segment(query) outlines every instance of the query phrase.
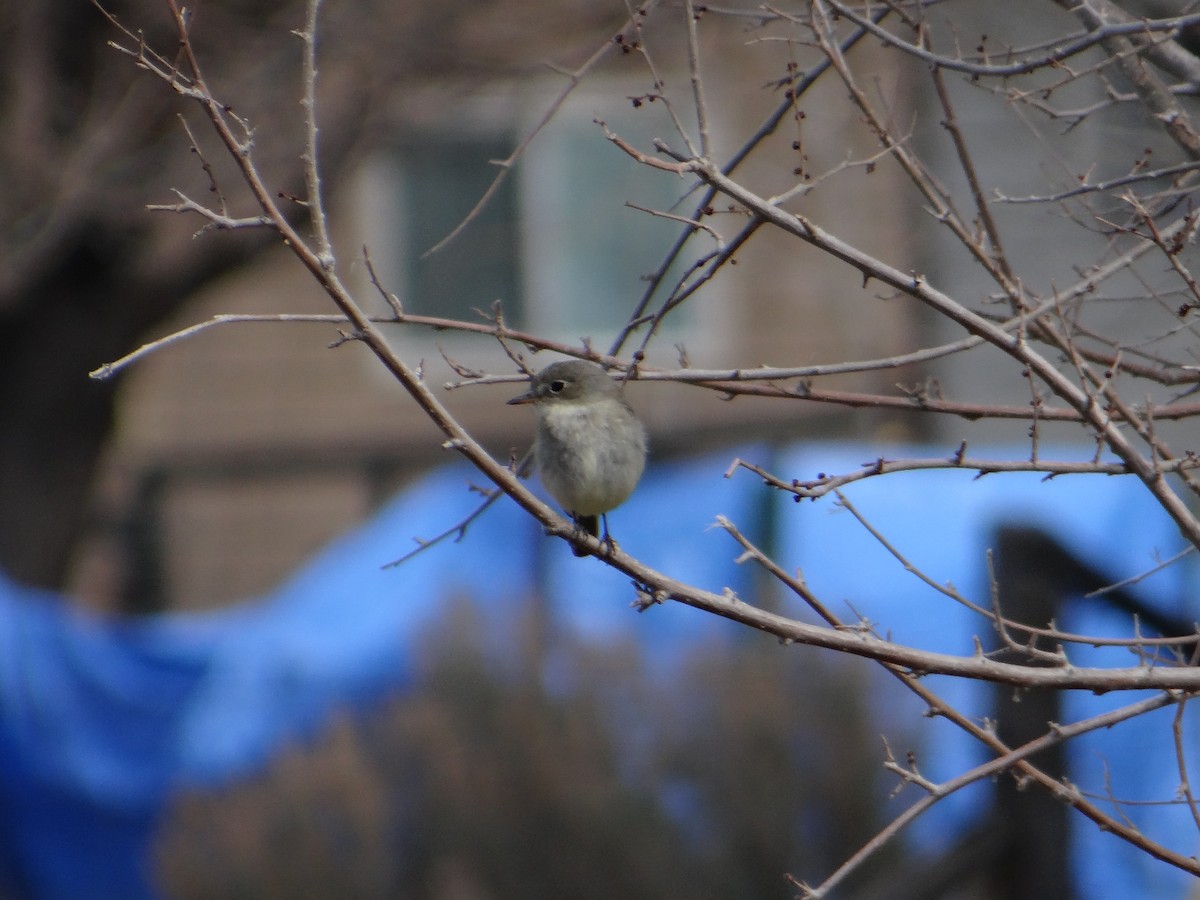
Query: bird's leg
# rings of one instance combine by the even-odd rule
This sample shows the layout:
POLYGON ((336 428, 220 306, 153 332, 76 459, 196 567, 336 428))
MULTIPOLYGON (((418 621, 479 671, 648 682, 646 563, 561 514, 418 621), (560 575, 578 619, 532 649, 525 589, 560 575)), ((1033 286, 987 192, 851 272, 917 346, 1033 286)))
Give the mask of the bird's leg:
POLYGON ((601 514, 601 520, 603 524, 603 534, 602 543, 607 549, 607 554, 612 555, 615 551, 617 546, 609 531, 608 527, 606 514, 601 514))
MULTIPOLYGON (((572 512, 571 515, 573 523, 575 527, 576 534, 585 533, 594 536, 598 536, 598 525, 596 516, 592 515, 579 515, 572 512)), ((586 551, 576 546, 572 546, 572 550, 575 556, 580 557, 587 555, 586 551)))

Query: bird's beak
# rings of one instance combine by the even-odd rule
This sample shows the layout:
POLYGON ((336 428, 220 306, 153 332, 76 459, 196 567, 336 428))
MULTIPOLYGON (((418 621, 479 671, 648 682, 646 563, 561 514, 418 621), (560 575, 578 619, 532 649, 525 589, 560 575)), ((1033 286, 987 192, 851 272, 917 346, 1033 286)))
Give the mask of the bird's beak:
POLYGON ((531 389, 507 401, 507 405, 520 405, 532 403, 536 398, 534 390, 531 389))

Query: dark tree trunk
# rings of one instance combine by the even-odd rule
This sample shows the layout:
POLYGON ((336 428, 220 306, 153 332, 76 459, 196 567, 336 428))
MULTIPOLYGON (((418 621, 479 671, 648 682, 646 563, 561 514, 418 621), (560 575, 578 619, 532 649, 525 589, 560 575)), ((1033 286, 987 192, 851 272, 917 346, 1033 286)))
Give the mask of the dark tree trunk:
POLYGON ((17 303, 0 320, 0 567, 19 581, 49 588, 61 586, 88 514, 88 498, 99 456, 112 425, 115 384, 90 379, 87 372, 106 359, 124 352, 137 325, 131 320, 121 294, 136 287, 121 283, 114 273, 121 264, 103 238, 80 234, 72 246, 65 246, 56 267, 30 286, 28 302, 17 303))
POLYGON ((92 513, 90 500, 98 463, 113 426, 115 390, 119 379, 95 380, 88 372, 129 352, 153 325, 175 312, 195 288, 217 274, 237 266, 264 246, 264 238, 214 236, 184 267, 147 273, 130 262, 144 250, 144 232, 98 221, 84 227, 62 244, 54 266, 29 283, 27 297, 0 310, 0 570, 26 584, 59 589, 69 574, 72 558, 92 513))

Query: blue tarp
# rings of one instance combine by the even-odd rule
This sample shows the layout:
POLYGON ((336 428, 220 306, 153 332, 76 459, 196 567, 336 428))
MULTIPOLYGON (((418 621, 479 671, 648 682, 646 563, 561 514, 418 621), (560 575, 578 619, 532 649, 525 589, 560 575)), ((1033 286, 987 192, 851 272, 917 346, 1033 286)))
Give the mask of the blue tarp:
MULTIPOLYGON (((463 467, 449 467, 409 488, 366 524, 337 541, 269 595, 213 614, 167 614, 131 621, 98 618, 76 609, 65 599, 0 580, 0 889, 28 898, 154 897, 150 840, 169 794, 180 787, 217 784, 258 772, 288 742, 314 733, 337 707, 366 708, 410 684, 413 643, 451 596, 471 595, 501 628, 539 589, 547 595, 561 626, 594 643, 635 634, 665 671, 703 636, 740 634, 738 626, 672 603, 634 614, 629 580, 592 559, 576 560, 562 542, 549 542, 515 505, 504 499, 473 525, 462 543, 441 545, 392 570, 380 566, 461 518, 479 499, 464 487, 473 478, 463 467)), ((788 568, 801 568, 810 586, 835 608, 844 601, 906 643, 963 653, 986 624, 918 582, 833 500, 798 504, 770 495, 749 472, 722 477, 734 454, 796 478, 853 469, 881 452, 861 445, 807 445, 772 456, 765 448, 746 448, 697 460, 654 467, 631 501, 612 517, 613 531, 626 549, 676 577, 716 591, 729 586, 751 600, 752 572, 734 562, 740 550, 711 522, 723 514, 760 539, 767 514, 777 520, 776 555, 788 568)), ((987 602, 984 554, 996 526, 1006 521, 1039 525, 1114 578, 1143 571, 1183 546, 1172 525, 1138 484, 1129 478, 1075 477, 1044 482, 1040 475, 973 477, 971 473, 918 471, 849 485, 845 493, 868 519, 932 576, 987 602)), ((1077 867, 1087 897, 1145 895, 1182 890, 1185 878, 1086 825, 1078 830, 1077 867)), ((1161 800, 1175 788, 1169 716, 1132 723, 1104 736, 1104 759, 1125 790, 1161 800), (1169 757, 1145 766, 1147 740, 1169 757)), ((926 775, 946 778, 982 759, 981 751, 943 722, 926 775)), ((1179 600, 1192 594, 1195 567, 1180 564, 1148 579, 1137 588, 1182 616, 1197 616, 1179 600)), ((935 845, 946 825, 979 810, 970 791, 936 809, 923 838, 935 845)), ((1101 786, 1095 742, 1074 743, 1085 786, 1101 786)), ((936 686, 957 703, 985 708, 978 686, 943 680, 936 686)), ((1070 696, 1073 717, 1131 699, 1070 696)), ((1146 828, 1190 827, 1183 809, 1178 817, 1156 809, 1146 828)), ((1078 630, 1107 625, 1099 612, 1072 623, 1078 630)), ((929 450, 890 450, 891 456, 932 455, 929 450)))

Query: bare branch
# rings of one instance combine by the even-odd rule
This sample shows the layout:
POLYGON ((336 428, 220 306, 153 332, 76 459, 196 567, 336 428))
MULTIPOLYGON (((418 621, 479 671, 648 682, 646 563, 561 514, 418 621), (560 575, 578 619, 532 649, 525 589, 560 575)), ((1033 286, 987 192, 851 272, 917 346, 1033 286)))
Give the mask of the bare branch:
MULTIPOLYGON (((1111 831, 1155 857, 1194 874, 1200 874, 1200 862, 1150 840, 1129 824, 1111 817, 1089 801, 1078 791, 1061 794, 1062 784, 1058 779, 1042 771, 1022 757, 1011 766, 1019 776, 1028 778, 1059 796, 1103 829, 1111 831)), ((991 728, 960 712, 952 705, 946 703, 919 679, 919 674, 883 660, 878 660, 887 671, 927 704, 932 713, 943 717, 999 755, 1014 752, 999 739, 991 728)), ((847 627, 811 593, 802 580, 787 573, 750 541, 726 518, 718 516, 718 524, 728 532, 745 551, 742 558, 754 560, 778 581, 802 598, 822 619, 835 628, 847 627)), ((822 886, 821 893, 827 892, 835 876, 839 882, 867 856, 856 854, 854 866, 841 869, 822 886)), ((1158 702, 1163 706, 1180 696, 1165 694, 1140 702, 1158 702)), ((1057 732, 1061 726, 1057 726, 1047 733, 1046 739, 1057 732)))
POLYGON ((691 161, 695 171, 710 184, 761 216, 773 225, 819 248, 859 270, 867 277, 876 279, 919 300, 946 318, 957 323, 970 333, 979 336, 1031 369, 1052 391, 1080 414, 1117 456, 1124 460, 1191 541, 1200 544, 1200 523, 1153 466, 1149 466, 1121 431, 1090 396, 1061 374, 1056 367, 1026 344, 928 284, 921 277, 903 273, 823 231, 801 217, 781 210, 703 162, 691 161))
POLYGON ((208 226, 216 230, 233 230, 250 228, 273 227, 273 221, 265 215, 250 216, 235 218, 214 210, 189 198, 178 190, 172 190, 181 199, 179 204, 147 204, 146 209, 152 211, 164 211, 178 213, 195 213, 208 220, 208 226))
POLYGON ((990 63, 984 58, 958 58, 939 55, 920 46, 903 41, 873 23, 850 6, 837 0, 823 0, 842 17, 868 30, 883 42, 937 68, 960 72, 974 76, 1000 78, 1024 74, 1058 65, 1088 49, 1111 39, 1131 35, 1173 34, 1183 27, 1200 22, 1200 16, 1194 14, 1174 17, 1164 20, 1134 19, 1128 15, 1123 22, 1097 22, 1089 31, 1055 40, 1049 52, 1033 56, 1022 50, 1009 51, 1008 56, 1022 57, 1013 62, 1005 64, 990 63))
MULTIPOLYGON (((700 139, 699 155, 704 158, 709 158, 711 151, 709 128, 709 119, 701 73, 699 42, 697 31, 697 26, 700 14, 696 10, 693 0, 685 0, 684 7, 686 22, 689 72, 700 139)), ((691 149, 692 156, 696 154, 695 150, 691 149)))
MULTIPOLYGON (((1200 136, 1192 125, 1189 117, 1176 98, 1159 77, 1145 66, 1136 51, 1137 47, 1128 35, 1149 30, 1141 21, 1112 24, 1109 19, 1132 19, 1108 0, 1092 0, 1081 4, 1069 3, 1065 0, 1058 0, 1101 36, 1101 41, 1125 76, 1133 83, 1135 91, 1171 137, 1191 159, 1200 159, 1200 136)), ((1181 62, 1184 57, 1191 57, 1186 66, 1193 78, 1200 78, 1200 63, 1188 53, 1172 54, 1174 60, 1181 62)), ((1169 20, 1173 30, 1179 27, 1175 20, 1169 20)))
MULTIPOLYGON (((839 475, 826 475, 809 481, 780 479, 740 459, 735 464, 754 472, 774 487, 794 494, 797 499, 815 499, 836 491, 845 485, 870 478, 901 471, 917 471, 955 469, 976 472, 976 478, 1004 472, 1028 472, 1045 474, 1049 478, 1061 475, 1076 475, 1091 474, 1112 476, 1133 474, 1125 462, 1071 461, 1052 461, 1043 459, 1011 460, 971 458, 955 452, 954 456, 916 459, 889 459, 881 457, 856 471, 839 475)), ((1190 455, 1167 463, 1162 471, 1169 472, 1200 467, 1200 457, 1190 455)))
POLYGON ((1187 702, 1193 697, 1180 697, 1177 704, 1176 714, 1173 719, 1172 730, 1175 746, 1175 752, 1180 778, 1179 791, 1187 805, 1197 829, 1200 830, 1200 805, 1198 805, 1191 787, 1183 734, 1183 718, 1187 702))
POLYGON ((333 248, 328 235, 322 193, 318 152, 318 130, 316 110, 316 39, 319 9, 321 0, 307 0, 305 30, 296 34, 303 41, 303 97, 301 104, 304 110, 306 148, 303 157, 306 187, 306 204, 316 244, 317 255, 326 269, 332 269, 335 263, 333 248))
POLYGON ((1084 595, 1087 598, 1097 597, 1138 583, 1178 562, 1196 551, 1196 547, 1189 545, 1179 552, 1171 556, 1147 570, 1135 575, 1099 589, 1091 591, 1084 595))
MULTIPOLYGON (((144 345, 90 374, 103 379, 156 351, 222 324, 297 322, 334 325, 343 341, 363 342, 440 433, 443 447, 461 455, 486 477, 476 509, 390 566, 445 540, 457 539, 504 494, 546 530, 632 579, 637 609, 676 601, 781 639, 875 661, 939 715, 987 747, 992 759, 940 783, 887 751, 884 768, 926 793, 807 895, 823 896, 935 802, 969 784, 1009 770, 1024 784, 1035 784, 1151 856, 1200 875, 1200 863, 1136 831, 1111 790, 1114 812, 1030 760, 1037 751, 1176 703, 1175 739, 1181 798, 1200 827, 1184 752, 1183 707, 1200 689, 1196 634, 1145 638, 1136 619, 1124 636, 1103 638, 1014 622, 1004 616, 994 578, 992 603, 976 602, 906 557, 902 543, 874 526, 839 490, 845 485, 906 471, 964 471, 977 477, 1036 472, 1047 479, 1081 475, 1134 476, 1193 547, 1107 591, 1141 580, 1200 546, 1200 523, 1184 496, 1200 493, 1200 456, 1172 451, 1164 423, 1200 416, 1200 353, 1189 339, 1189 313, 1200 309, 1193 242, 1200 220, 1189 204, 1195 163, 1150 164, 1150 148, 1120 162, 1120 178, 1093 178, 1109 161, 1071 163, 1031 121, 1064 102, 1050 95, 1086 78, 1105 98, 1079 115, 1123 101, 1107 80, 1119 68, 1184 153, 1200 160, 1200 142, 1179 99, 1182 87, 1164 83, 1148 64, 1200 81, 1199 67, 1177 53, 1179 28, 1200 24, 1200 15, 1136 21, 1106 0, 1070 5, 1088 31, 1050 37, 1032 48, 995 50, 980 39, 974 52, 936 52, 920 17, 926 5, 811 0, 809 18, 772 9, 740 14, 684 1, 683 65, 662 72, 688 72, 698 132, 691 135, 671 108, 679 138, 638 147, 599 122, 605 138, 637 164, 681 180, 696 203, 690 212, 630 206, 679 223, 679 235, 607 354, 511 328, 499 303, 473 321, 410 314, 380 282, 365 250, 367 271, 391 315, 369 317, 340 279, 322 203, 316 106, 318 0, 308 0, 303 46, 306 205, 311 226, 308 240, 287 222, 254 157, 253 130, 208 87, 179 0, 166 0, 175 24, 179 58, 173 61, 118 24, 122 55, 175 92, 199 104, 253 200, 257 215, 231 216, 223 192, 207 207, 176 190, 177 204, 151 208, 198 215, 206 229, 274 228, 337 308, 332 315, 218 315, 144 345), (814 624, 764 609, 753 594, 703 590, 580 532, 522 482, 529 458, 494 459, 426 383, 422 363, 410 363, 384 338, 384 325, 450 330, 499 342, 515 372, 528 373, 530 351, 547 349, 603 363, 631 379, 685 383, 729 397, 751 396, 1015 422, 1029 456, 1013 460, 968 453, 966 440, 948 455, 898 459, 880 456, 852 471, 803 480, 783 478, 738 458, 726 474, 744 468, 800 501, 830 494, 908 572, 937 595, 974 613, 999 635, 1001 651, 986 652, 980 637, 956 654, 935 652, 894 639, 887 625, 854 613, 844 621, 810 587, 721 518, 741 554, 821 618, 814 624), (884 287, 874 300, 908 303, 962 330, 954 339, 897 345, 815 365, 692 367, 684 350, 677 371, 646 366, 645 354, 665 318, 694 297, 767 230, 804 243, 804 251, 831 258, 884 287), (816 202, 854 166, 870 172, 877 163, 901 176, 897 184, 960 246, 983 287, 938 289, 892 245, 849 240, 855 226, 816 202), (755 44, 787 49, 768 87, 785 95, 731 159, 713 160, 713 55, 702 68, 699 19, 708 14, 778 25, 755 44), (1010 199, 989 184, 988 161, 952 100, 945 73, 1013 80, 978 95, 991 102, 1013 102, 1039 142, 1079 187, 1010 199), (1000 741, 992 727, 933 694, 925 682, 933 674, 1014 686, 1098 692, 1152 690, 1155 696, 1067 725, 1048 723, 1039 738, 1015 749, 1000 741), (733 172, 790 117, 804 116, 797 99, 825 74, 848 91, 852 119, 873 141, 865 159, 829 152, 818 177, 804 166, 767 171, 761 195, 733 172), (870 95, 850 48, 865 35, 878 39, 892 59, 901 54, 928 64, 956 161, 923 154, 924 122, 897 129, 894 114, 870 95), (1095 256, 1043 285, 1023 267, 1018 229, 995 221, 991 202, 1074 201, 1064 209, 1064 222, 1084 229, 1095 256), (988 346, 1015 376, 1010 395, 949 383, 944 395, 937 370, 876 379, 860 391, 825 389, 814 379, 919 366, 988 346), (1095 308, 1141 291, 1146 329, 1111 328, 1095 308), (1045 458, 1051 423, 1081 424, 1088 440, 1069 458, 1045 458), (1135 664, 1120 667, 1076 666, 1082 643, 1125 648, 1135 664), (1109 56, 1097 63, 1077 55, 1099 45, 1109 56), (901 261, 894 265, 863 249, 869 245, 901 261), (737 217, 715 218, 718 197, 737 217), (896 37, 903 27, 914 29, 914 43, 896 37)), ((613 52, 638 50, 664 95, 659 63, 644 48, 642 19, 655 1, 629 10, 621 30, 567 76, 567 83, 499 170, 473 210, 429 252, 437 252, 469 225, 581 80, 613 52)), ((456 374, 452 387, 516 381, 525 375, 491 371, 457 350, 442 353, 456 374)), ((214 171, 202 154, 199 164, 215 189, 214 171)), ((808 156, 798 140, 783 157, 808 156)))
MULTIPOLYGON (((920 780, 928 793, 894 819, 817 887, 807 889, 803 896, 814 898, 825 897, 905 827, 943 798, 968 786, 1006 771, 1035 754, 1085 733, 1105 729, 1177 702, 1182 704, 1193 695, 1180 696, 1169 693, 1162 693, 1107 713, 1101 714, 1066 726, 1056 725, 1044 735, 1020 747, 1010 750, 947 781, 935 784, 920 780)), ((1129 822, 1122 827, 1135 838, 1134 842, 1148 850, 1150 842, 1140 836, 1129 822)), ((1058 789, 1065 799, 1082 797, 1076 789, 1060 783, 1058 789)), ((888 766, 889 770, 896 771, 898 767, 888 766)), ((909 780, 918 780, 911 776, 905 776, 909 780)))

